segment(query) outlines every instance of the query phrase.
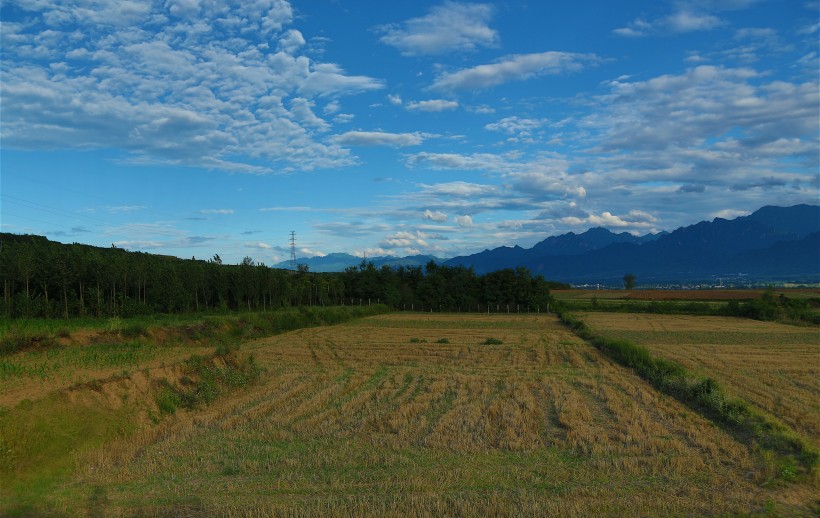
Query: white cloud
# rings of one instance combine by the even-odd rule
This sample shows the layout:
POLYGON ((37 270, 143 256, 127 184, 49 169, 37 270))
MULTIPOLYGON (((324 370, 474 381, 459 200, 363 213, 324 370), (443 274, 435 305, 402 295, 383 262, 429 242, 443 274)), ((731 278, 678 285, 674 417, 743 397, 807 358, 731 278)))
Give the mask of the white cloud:
POLYGON ((325 131, 329 129, 329 124, 324 120, 314 114, 312 109, 316 104, 306 99, 297 97, 291 100, 291 108, 290 113, 294 120, 303 126, 315 129, 319 131, 325 131))
POLYGON ((734 219, 738 217, 750 215, 750 211, 744 210, 728 209, 724 209, 712 213, 710 216, 711 218, 734 219))
POLYGON ((672 14, 663 20, 663 24, 675 33, 682 33, 698 31, 709 30, 719 27, 724 23, 721 19, 716 16, 710 14, 693 12, 686 10, 682 10, 672 14))
POLYGON ((492 194, 497 192, 497 187, 490 185, 478 184, 459 181, 454 181, 432 185, 420 184, 425 193, 439 195, 465 197, 478 196, 492 194))
POLYGON ((141 210, 148 207, 141 205, 122 205, 120 206, 107 206, 106 209, 110 212, 133 212, 141 210))
POLYGON ((234 209, 204 209, 199 211, 199 213, 204 214, 214 214, 225 215, 234 214, 234 209))
POLYGON ((246 243, 245 246, 246 248, 250 248, 262 250, 269 250, 273 248, 272 246, 266 243, 262 242, 257 242, 255 243, 246 243))
POLYGON ((473 221, 471 216, 467 215, 460 215, 462 216, 457 216, 455 219, 456 224, 460 227, 469 227, 473 226, 473 221))
POLYGON ((425 233, 418 230, 414 232, 400 231, 386 237, 383 242, 379 244, 380 247, 388 249, 402 247, 426 247, 430 246, 426 240, 427 237, 425 233))
POLYGON ((302 248, 298 249, 298 254, 303 257, 323 257, 327 255, 326 253, 316 250, 308 248, 302 248))
POLYGON ((390 94, 386 97, 390 103, 390 104, 398 106, 402 105, 403 102, 400 95, 396 94, 390 94))
POLYGON ((426 209, 423 214, 424 219, 426 219, 438 222, 442 222, 447 221, 448 217, 445 213, 438 211, 433 211, 426 209))
POLYGON ((545 125, 548 121, 541 119, 520 118, 516 116, 512 116, 501 119, 497 122, 485 125, 485 129, 492 131, 500 131, 512 135, 516 134, 522 136, 527 136, 531 135, 533 131, 545 125))
POLYGON ((508 82, 524 80, 545 75, 555 75, 578 71, 601 60, 592 54, 582 54, 550 51, 541 53, 529 54, 508 55, 491 64, 487 64, 452 72, 446 72, 439 75, 432 84, 430 88, 436 90, 485 89, 508 82))
POLYGON ((675 1, 676 10, 667 15, 653 19, 637 18, 626 26, 613 30, 614 34, 625 37, 640 37, 652 35, 680 34, 699 31, 711 30, 726 25, 725 21, 715 14, 720 12, 744 9, 757 2, 756 0, 719 1, 715 0, 675 1))
POLYGON ((384 88, 383 81, 364 76, 349 76, 345 74, 342 68, 335 64, 329 63, 314 64, 299 88, 299 92, 309 96, 321 96, 356 93, 384 88))
POLYGON ((456 101, 437 99, 435 100, 427 100, 408 103, 406 106, 407 110, 415 111, 438 112, 454 109, 458 107, 459 103, 456 101))
POLYGON ((449 1, 440 6, 433 7, 427 15, 407 20, 401 24, 384 25, 377 29, 384 34, 379 41, 396 48, 404 55, 411 56, 444 54, 450 52, 471 51, 481 47, 495 46, 498 41, 497 32, 488 26, 494 10, 490 4, 466 4, 449 1))
POLYGON ((510 166, 509 162, 505 157, 488 153, 481 153, 470 155, 465 155, 450 153, 439 153, 421 152, 408 157, 407 164, 410 168, 419 165, 426 166, 435 169, 451 169, 470 170, 493 171, 502 171, 509 170, 510 166))
POLYGON ((800 138, 808 142, 817 142, 818 86, 811 83, 793 84, 780 81, 757 85, 760 75, 752 69, 701 66, 690 69, 681 75, 664 75, 646 81, 626 83, 612 82, 612 94, 600 98, 602 105, 601 111, 586 118, 583 123, 587 128, 599 128, 603 133, 603 149, 636 150, 687 148, 695 150, 709 139, 723 140, 729 132, 734 132, 751 153, 759 146, 780 140, 800 138))
POLYGON ((92 5, 40 0, 26 5, 28 19, 25 25, 3 26, 3 69, 2 138, 4 146, 27 149, 104 148, 124 150, 132 163, 184 165, 251 173, 283 172, 352 165, 357 161, 342 147, 316 139, 315 133, 327 130, 329 125, 313 112, 316 98, 348 95, 384 88, 381 79, 348 74, 337 64, 320 62, 295 54, 304 47, 301 33, 284 27, 294 19, 290 4, 283 0, 262 0, 225 4, 217 2, 173 1, 165 2, 97 0, 92 5), (262 36, 268 41, 263 43, 247 34, 262 36))
POLYGON ((420 145, 424 140, 425 134, 419 133, 398 133, 376 132, 350 131, 332 138, 334 142, 342 145, 351 146, 375 146, 404 147, 420 145))
POLYGON ((598 226, 624 228, 628 227, 633 228, 651 228, 657 219, 645 212, 632 210, 628 215, 622 216, 613 215, 612 213, 607 211, 603 212, 599 215, 591 214, 585 218, 581 218, 573 216, 561 218, 563 223, 573 226, 598 226))
POLYGON ((279 41, 279 49, 290 54, 294 54, 299 48, 305 45, 305 40, 300 31, 291 28, 279 41))

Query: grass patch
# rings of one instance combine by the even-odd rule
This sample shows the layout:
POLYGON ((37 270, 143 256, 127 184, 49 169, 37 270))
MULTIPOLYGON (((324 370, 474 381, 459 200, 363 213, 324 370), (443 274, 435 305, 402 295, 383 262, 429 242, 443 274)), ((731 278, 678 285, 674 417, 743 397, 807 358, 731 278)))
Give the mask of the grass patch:
POLYGON ((24 401, 14 408, 0 412, 0 501, 5 501, 3 509, 6 516, 28 516, 42 513, 43 495, 48 494, 54 485, 67 477, 74 467, 74 460, 77 453, 99 446, 111 439, 129 434, 136 428, 135 414, 131 408, 126 406, 114 411, 102 407, 73 404, 61 393, 36 402, 24 401))
POLYGON ((483 343, 482 341, 482 345, 501 345, 503 344, 503 340, 495 338, 487 338, 483 343))

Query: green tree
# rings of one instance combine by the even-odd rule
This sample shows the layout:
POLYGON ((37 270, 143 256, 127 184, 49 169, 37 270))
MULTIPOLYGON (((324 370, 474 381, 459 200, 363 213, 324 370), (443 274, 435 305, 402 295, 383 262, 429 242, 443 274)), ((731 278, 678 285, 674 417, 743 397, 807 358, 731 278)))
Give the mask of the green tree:
POLYGON ((635 275, 631 273, 627 273, 623 278, 624 286, 626 290, 630 290, 634 288, 636 279, 635 275))

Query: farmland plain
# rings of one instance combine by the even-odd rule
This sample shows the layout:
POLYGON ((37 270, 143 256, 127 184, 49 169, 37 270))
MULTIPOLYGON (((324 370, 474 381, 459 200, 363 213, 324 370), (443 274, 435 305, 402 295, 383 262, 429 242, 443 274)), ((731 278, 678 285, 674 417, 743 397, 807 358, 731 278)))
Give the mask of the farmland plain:
POLYGON ((161 422, 75 455, 72 472, 42 498, 36 509, 58 514, 120 516, 231 515, 487 515, 658 515, 757 514, 812 515, 815 488, 798 484, 767 484, 773 476, 747 447, 673 399, 660 394, 627 369, 617 366, 559 324, 554 317, 542 315, 390 314, 330 327, 306 329, 244 343, 241 352, 253 355, 264 372, 259 383, 196 411, 180 411, 161 422))
POLYGON ((777 323, 725 317, 612 313, 585 313, 579 315, 591 328, 611 338, 628 340, 648 348, 653 355, 675 361, 692 371, 714 378, 732 395, 748 402, 778 418, 803 435, 815 445, 820 444, 820 330, 816 327, 801 327, 777 323))

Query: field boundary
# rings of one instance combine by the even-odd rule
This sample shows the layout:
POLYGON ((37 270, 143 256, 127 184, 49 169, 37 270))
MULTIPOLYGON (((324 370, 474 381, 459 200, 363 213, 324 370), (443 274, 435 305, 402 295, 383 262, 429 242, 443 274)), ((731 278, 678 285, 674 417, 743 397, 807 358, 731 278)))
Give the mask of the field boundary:
POLYGON ((577 335, 618 363, 629 368, 661 392, 675 398, 727 431, 753 451, 765 452, 764 457, 774 457, 777 478, 790 482, 814 475, 820 453, 786 425, 765 414, 750 407, 745 401, 728 398, 720 385, 712 378, 696 375, 674 361, 653 357, 648 349, 626 340, 611 339, 595 332, 582 320, 567 312, 559 312, 560 321, 577 335))

